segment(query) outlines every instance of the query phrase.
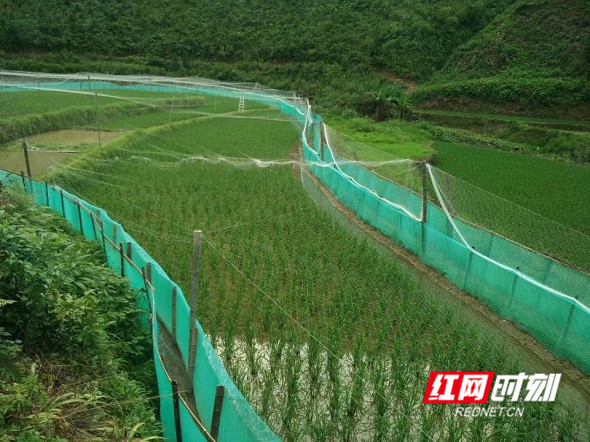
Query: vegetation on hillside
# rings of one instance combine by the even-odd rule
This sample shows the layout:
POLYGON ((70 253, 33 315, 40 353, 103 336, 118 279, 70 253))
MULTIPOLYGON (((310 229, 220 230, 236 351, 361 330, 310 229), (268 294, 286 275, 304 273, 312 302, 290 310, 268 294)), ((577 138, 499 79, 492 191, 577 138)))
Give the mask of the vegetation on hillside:
POLYGON ((514 111, 530 115, 543 114, 548 107, 559 108, 559 115, 569 114, 586 119, 590 117, 590 2, 583 0, 520 0, 508 8, 480 32, 468 41, 454 50, 442 70, 436 74, 430 83, 416 90, 416 99, 429 102, 428 106, 462 108, 474 106, 469 100, 484 101, 506 112, 514 111))
POLYGON ((393 95, 398 96, 408 79, 421 83, 412 95, 412 100, 424 107, 467 109, 489 112, 490 103, 508 113, 551 115, 569 113, 576 118, 588 118, 590 59, 590 5, 584 0, 561 1, 545 0, 456 0, 440 2, 402 0, 393 4, 379 0, 359 0, 343 3, 334 0, 305 4, 280 1, 230 2, 183 2, 176 0, 164 3, 151 0, 139 6, 130 1, 80 2, 28 0, 16 3, 0 0, 3 14, 0 18, 0 68, 70 72, 83 71, 196 75, 230 81, 257 82, 279 89, 292 90, 316 100, 322 113, 375 114, 375 104, 372 100, 379 90, 393 85, 393 95))
POLYGON ((480 33, 454 51, 439 77, 444 78, 453 77, 478 78, 501 74, 522 77, 548 78, 553 77, 582 77, 590 75, 590 3, 586 0, 520 0, 508 9, 480 33))
POLYGON ((150 0, 139 4, 133 1, 103 1, 27 0, 18 3, 2 0, 0 6, 3 13, 0 19, 0 44, 3 49, 12 52, 67 52, 81 54, 99 54, 115 56, 145 55, 151 65, 163 65, 169 58, 178 66, 190 67, 194 60, 224 61, 228 62, 249 61, 336 63, 345 66, 361 64, 391 69, 399 75, 424 79, 442 66, 453 49, 470 38, 515 0, 452 0, 444 2, 433 2, 426 0, 402 0, 394 4, 379 0, 358 0, 347 2, 332 0, 298 3, 276 0, 239 1, 187 2, 176 0, 165 2, 150 0))
POLYGON ((94 439, 127 440, 159 435, 159 426, 155 419, 154 406, 150 398, 157 395, 154 378, 149 331, 141 323, 142 312, 136 308, 136 296, 125 281, 117 276, 105 265, 100 247, 77 236, 64 219, 46 209, 35 207, 21 192, 2 190, 0 194, 0 328, 0 440, 79 440, 94 439))

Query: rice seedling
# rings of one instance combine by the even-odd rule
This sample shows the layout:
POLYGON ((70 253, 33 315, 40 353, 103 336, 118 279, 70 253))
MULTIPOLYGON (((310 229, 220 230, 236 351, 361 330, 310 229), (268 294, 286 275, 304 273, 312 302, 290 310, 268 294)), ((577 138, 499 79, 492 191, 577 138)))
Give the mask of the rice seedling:
POLYGON ((190 285, 191 234, 196 227, 204 231, 203 263, 198 316, 231 374, 248 399, 278 435, 288 440, 315 439, 403 440, 458 439, 481 435, 483 439, 516 439, 525 431, 549 439, 578 432, 573 418, 553 404, 543 406, 524 404, 527 414, 543 413, 543 417, 526 423, 482 418, 457 419, 452 405, 422 406, 422 399, 429 370, 486 370, 509 373, 527 370, 526 362, 502 351, 502 338, 488 333, 475 318, 465 315, 461 307, 449 304, 434 291, 427 290, 390 255, 361 236, 354 236, 341 222, 312 201, 291 167, 277 166, 261 168, 244 160, 240 167, 194 160, 195 156, 286 159, 297 139, 297 132, 289 122, 266 119, 234 119, 221 117, 191 120, 159 130, 146 131, 113 146, 111 152, 63 170, 53 178, 113 214, 188 293, 190 285))

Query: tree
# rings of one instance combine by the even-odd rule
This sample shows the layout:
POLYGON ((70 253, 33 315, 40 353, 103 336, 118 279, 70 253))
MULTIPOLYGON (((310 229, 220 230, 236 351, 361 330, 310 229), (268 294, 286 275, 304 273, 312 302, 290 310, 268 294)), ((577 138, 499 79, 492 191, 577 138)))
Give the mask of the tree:
POLYGON ((410 95, 403 91, 396 97, 392 97, 392 101, 398 106, 399 112, 399 118, 404 119, 407 117, 412 104, 410 95))
POLYGON ((376 94, 373 94, 374 118, 377 122, 386 120, 389 116, 392 109, 393 105, 397 105, 399 112, 399 118, 403 119, 407 118, 410 109, 412 105, 411 98, 405 91, 399 91, 396 97, 390 92, 384 89, 380 89, 376 94))
POLYGON ((393 101, 393 96, 384 89, 380 89, 373 97, 374 99, 374 118, 377 122, 386 120, 391 109, 391 105, 393 101))

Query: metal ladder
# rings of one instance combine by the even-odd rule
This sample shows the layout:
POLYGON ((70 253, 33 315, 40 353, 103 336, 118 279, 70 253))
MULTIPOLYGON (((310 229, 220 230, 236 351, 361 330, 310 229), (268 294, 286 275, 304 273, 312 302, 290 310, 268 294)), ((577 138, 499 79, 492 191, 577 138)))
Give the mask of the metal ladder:
POLYGON ((245 109, 245 102, 243 97, 240 97, 238 109, 238 112, 243 112, 245 109))

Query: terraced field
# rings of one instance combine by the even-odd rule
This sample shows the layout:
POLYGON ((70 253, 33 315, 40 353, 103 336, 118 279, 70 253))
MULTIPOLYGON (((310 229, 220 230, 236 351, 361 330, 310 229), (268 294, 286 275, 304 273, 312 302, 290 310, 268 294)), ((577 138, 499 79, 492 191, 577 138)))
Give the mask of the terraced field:
POLYGON ((454 419, 454 406, 424 407, 421 402, 429 370, 485 370, 508 373, 533 370, 530 360, 507 348, 504 336, 483 330, 479 322, 420 279, 363 234, 354 234, 330 212, 317 205, 302 184, 301 166, 290 160, 298 158, 298 131, 293 122, 278 111, 248 104, 246 112, 236 114, 237 99, 209 115, 194 114, 184 119, 151 112, 105 123, 129 132, 100 149, 90 149, 55 169, 49 175, 53 181, 106 210, 127 229, 188 293, 191 275, 192 231, 203 230, 204 245, 201 282, 198 300, 198 318, 213 341, 233 379, 271 428, 285 440, 316 439, 451 439, 518 439, 533 434, 549 439, 569 436, 577 431, 577 414, 546 403, 526 404, 527 419, 454 419))

